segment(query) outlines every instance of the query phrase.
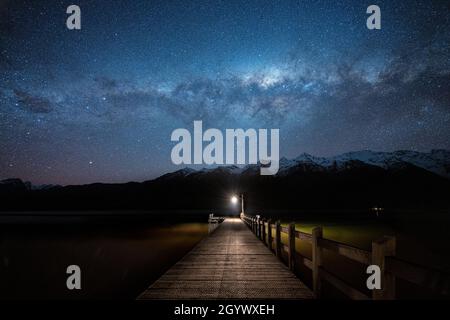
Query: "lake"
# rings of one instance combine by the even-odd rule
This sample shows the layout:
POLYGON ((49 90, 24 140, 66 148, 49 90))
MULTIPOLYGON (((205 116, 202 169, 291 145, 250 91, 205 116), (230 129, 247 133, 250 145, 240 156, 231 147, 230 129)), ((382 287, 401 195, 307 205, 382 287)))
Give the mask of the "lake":
POLYGON ((79 216, 71 214, 64 217, 44 216, 23 216, 19 219, 2 217, 0 228, 0 299, 134 299, 155 280, 189 251, 203 238, 207 235, 208 225, 206 216, 185 218, 179 216, 173 221, 158 222, 160 218, 138 218, 136 222, 131 218, 105 215, 93 217, 79 216), (66 267, 75 264, 81 268, 81 290, 67 290, 66 285, 66 267))

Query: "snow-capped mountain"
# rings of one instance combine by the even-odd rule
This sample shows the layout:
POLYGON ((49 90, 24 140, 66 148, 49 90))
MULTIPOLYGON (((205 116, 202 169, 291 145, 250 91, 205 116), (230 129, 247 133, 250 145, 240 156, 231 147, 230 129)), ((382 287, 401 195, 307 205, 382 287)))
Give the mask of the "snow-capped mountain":
POLYGON ((403 164, 409 164, 426 170, 445 177, 450 178, 450 151, 444 150, 432 150, 431 152, 427 153, 412 151, 378 152, 368 150, 352 152, 342 154, 337 156, 326 158, 315 157, 305 154, 295 159, 299 163, 314 163, 325 168, 336 166, 340 168, 350 161, 359 161, 366 164, 380 167, 386 169, 391 169, 402 165, 403 164))
POLYGON ((105 184, 99 183, 86 185, 36 188, 18 179, 11 179, 0 181, 1 210, 58 210, 99 209, 106 210, 131 209, 135 210, 160 209, 202 209, 223 206, 224 212, 230 210, 227 194, 234 192, 245 192, 255 208, 296 210, 301 209, 327 210, 346 209, 364 210, 378 206, 416 210, 420 208, 450 209, 450 151, 434 150, 428 153, 408 151, 382 152, 365 151, 351 152, 331 157, 318 157, 307 154, 303 154, 293 159, 281 158, 277 176, 260 176, 260 165, 210 167, 199 170, 187 168, 166 174, 158 178, 138 183, 105 184))
MULTIPOLYGON (((380 167, 387 170, 401 168, 405 166, 414 166, 434 173, 443 177, 450 178, 450 151, 446 150, 433 150, 428 153, 412 151, 379 152, 367 150, 362 151, 350 152, 335 156, 329 157, 318 157, 305 153, 293 159, 288 159, 284 157, 280 159, 279 168, 277 175, 281 176, 288 175, 294 171, 300 169, 313 172, 316 171, 341 170, 350 168, 357 164, 362 165, 364 164, 372 166, 380 167)), ((255 174, 259 174, 260 164, 256 165, 248 165, 243 167, 235 166, 222 166, 211 168, 204 168, 200 170, 195 170, 187 168, 176 171, 177 176, 186 176, 194 174, 199 175, 213 173, 244 174, 248 175, 255 174)))

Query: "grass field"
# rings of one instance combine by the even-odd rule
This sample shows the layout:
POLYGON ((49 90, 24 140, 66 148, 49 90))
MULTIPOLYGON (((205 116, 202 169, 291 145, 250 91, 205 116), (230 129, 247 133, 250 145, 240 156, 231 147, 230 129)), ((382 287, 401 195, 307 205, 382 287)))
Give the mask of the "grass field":
MULTIPOLYGON (((343 217, 316 219, 306 219, 302 221, 298 217, 282 220, 282 225, 286 226, 288 221, 296 221, 296 230, 310 234, 313 228, 319 226, 323 227, 323 237, 366 250, 371 250, 372 241, 376 240, 385 235, 397 237, 397 257, 412 262, 432 268, 450 272, 450 234, 448 230, 450 220, 446 214, 429 215, 411 216, 400 215, 388 221, 378 221, 374 219, 364 219, 360 221, 343 217)), ((324 267, 361 291, 370 294, 365 287, 366 275, 364 266, 333 253, 324 251, 324 267)), ((440 297, 433 293, 398 279, 398 298, 435 298, 440 297)), ((296 249, 301 255, 311 258, 311 245, 296 238, 296 249)), ((298 274, 305 283, 311 286, 311 277, 310 270, 305 267, 299 267, 298 274)), ((331 287, 327 287, 326 296, 333 298, 341 297, 339 293, 331 287)), ((287 235, 282 233, 282 242, 287 245, 287 235)))

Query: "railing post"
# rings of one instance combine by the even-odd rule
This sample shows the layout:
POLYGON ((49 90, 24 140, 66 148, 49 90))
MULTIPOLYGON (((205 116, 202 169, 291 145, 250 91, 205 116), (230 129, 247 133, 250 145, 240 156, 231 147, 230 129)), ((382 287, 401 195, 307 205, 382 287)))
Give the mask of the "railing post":
POLYGON ((261 218, 259 218, 258 221, 258 237, 261 241, 261 218))
POLYGON ((258 218, 256 218, 257 223, 256 228, 256 234, 257 238, 260 238, 260 219, 258 218))
POLYGON ((312 230, 312 262, 313 268, 312 272, 313 280, 313 291, 316 298, 320 298, 321 294, 320 268, 322 264, 322 251, 320 247, 318 242, 323 236, 323 232, 322 227, 317 227, 312 230))
POLYGON ((253 233, 254 230, 254 218, 253 217, 249 218, 251 219, 251 229, 253 233))
POLYGON ((396 238, 392 237, 384 236, 382 239, 372 242, 372 264, 379 266, 381 273, 381 289, 373 289, 373 300, 391 300, 395 299, 395 276, 387 271, 385 265, 385 256, 395 256, 396 252, 396 238))
POLYGON ((266 243, 266 238, 265 223, 265 219, 262 219, 262 240, 265 245, 266 243))
POLYGON ((263 220, 261 217, 259 220, 259 238, 261 241, 263 237, 262 234, 263 220))
POLYGON ((275 225, 276 226, 276 230, 275 241, 276 256, 281 259, 281 228, 280 221, 278 220, 275 225))
POLYGON ((289 269, 292 271, 296 270, 295 269, 295 223, 290 223, 288 227, 288 248, 289 246, 288 255, 288 261, 289 269))
POLYGON ((268 246, 271 252, 272 250, 272 234, 271 219, 269 219, 268 222, 268 231, 267 238, 268 246))

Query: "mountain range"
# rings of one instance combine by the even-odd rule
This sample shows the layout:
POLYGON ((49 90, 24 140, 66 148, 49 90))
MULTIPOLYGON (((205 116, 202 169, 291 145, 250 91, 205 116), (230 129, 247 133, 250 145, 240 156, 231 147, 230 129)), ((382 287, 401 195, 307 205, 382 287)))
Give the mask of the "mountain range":
MULTIPOLYGON (((280 167, 277 175, 282 176, 291 174, 297 170, 321 171, 338 170, 345 170, 352 166, 363 165, 377 166, 386 170, 397 170, 403 167, 410 166, 414 166, 431 172, 450 179, 450 151, 439 149, 428 153, 412 151, 376 152, 369 150, 345 153, 337 156, 329 157, 318 157, 305 153, 293 159, 288 159, 284 157, 280 159, 280 167)), ((183 176, 188 176, 192 174, 200 174, 212 172, 216 170, 225 171, 231 174, 247 175, 248 174, 259 174, 260 165, 248 165, 244 167, 230 166, 198 170, 187 168, 171 173, 165 175, 162 177, 183 176)))
POLYGON ((276 176, 260 176, 260 165, 234 166, 222 166, 197 170, 185 168, 161 176, 149 181, 118 184, 106 184, 98 183, 75 186, 58 186, 46 185, 37 187, 17 179, 8 179, 0 182, 0 195, 3 199, 2 210, 63 210, 154 209, 193 209, 230 210, 229 195, 236 193, 244 193, 247 199, 246 206, 255 210, 264 209, 359 209, 364 210, 375 206, 422 209, 437 208, 450 208, 450 150, 433 150, 429 153, 410 151, 380 152, 368 151, 351 152, 331 157, 316 157, 305 153, 293 159, 280 158, 280 168, 276 176))

